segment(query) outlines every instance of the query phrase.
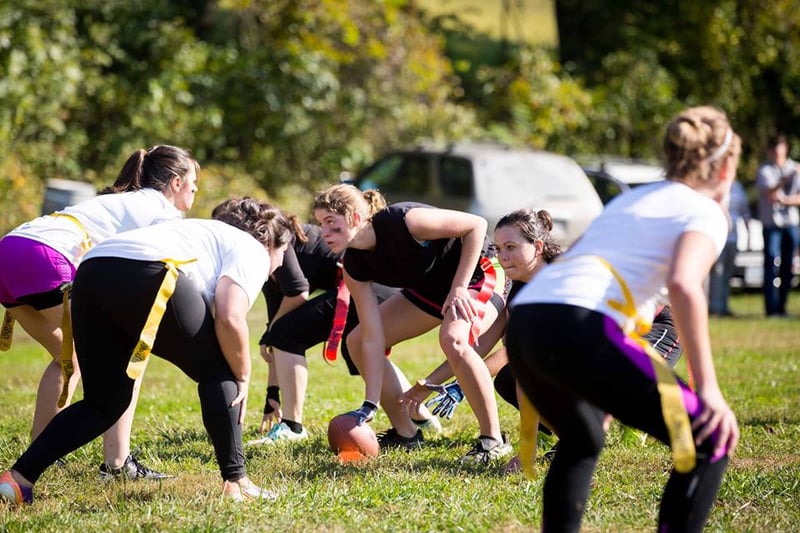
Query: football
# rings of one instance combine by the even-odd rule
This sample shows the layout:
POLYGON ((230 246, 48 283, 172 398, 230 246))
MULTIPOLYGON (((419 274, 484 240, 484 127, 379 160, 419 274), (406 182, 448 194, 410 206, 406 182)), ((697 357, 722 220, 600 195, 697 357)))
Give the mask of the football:
POLYGON ((346 414, 340 414, 329 421, 327 436, 330 449, 344 462, 358 461, 377 456, 379 452, 379 445, 376 434, 368 424, 356 425, 356 417, 346 414))

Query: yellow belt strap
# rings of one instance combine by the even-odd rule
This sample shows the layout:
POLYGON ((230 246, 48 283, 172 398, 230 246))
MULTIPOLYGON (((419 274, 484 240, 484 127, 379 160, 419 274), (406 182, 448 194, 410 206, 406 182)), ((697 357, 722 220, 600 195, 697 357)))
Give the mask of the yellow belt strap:
POLYGON ((139 378, 143 373, 146 367, 148 359, 152 350, 161 320, 166 309, 167 303, 174 292, 179 274, 177 266, 195 261, 196 259, 182 261, 170 259, 161 259, 167 271, 156 295, 137 343, 133 351, 126 370, 127 375, 134 380, 139 378))
POLYGON ((536 475, 534 465, 536 457, 537 436, 539 420, 539 413, 525 394, 518 388, 517 396, 520 414, 520 461, 523 473, 528 480, 536 480, 536 475))
POLYGON ((631 320, 631 331, 625 331, 627 335, 640 345, 650 357, 657 383, 661 403, 662 415, 670 437, 670 444, 676 472, 686 473, 694 469, 696 462, 696 453, 689 420, 683 401, 682 393, 674 374, 659 355, 652 348, 647 341, 640 336, 640 332, 645 332, 649 329, 650 323, 641 319, 635 307, 633 298, 629 288, 622 277, 607 260, 601 257, 596 257, 607 267, 621 287, 624 298, 624 302, 612 300, 608 301, 609 306, 623 314, 631 320))
POLYGON ((62 217, 74 223, 79 229, 83 235, 83 239, 81 243, 81 248, 85 254, 92 246, 92 241, 82 222, 74 216, 66 213, 60 212, 54 212, 49 216, 58 217, 62 217))
POLYGON ((15 321, 7 309, 4 314, 2 325, 0 329, 0 351, 8 351, 11 346, 13 338, 13 332, 15 321))
POLYGON ((62 333, 62 342, 60 360, 60 364, 63 380, 62 389, 56 405, 60 408, 64 407, 69 393, 69 386, 70 380, 74 372, 74 367, 72 359, 73 351, 73 340, 71 320, 71 311, 69 299, 72 288, 72 283, 65 283, 58 288, 62 291, 62 306, 63 310, 61 327, 62 333))

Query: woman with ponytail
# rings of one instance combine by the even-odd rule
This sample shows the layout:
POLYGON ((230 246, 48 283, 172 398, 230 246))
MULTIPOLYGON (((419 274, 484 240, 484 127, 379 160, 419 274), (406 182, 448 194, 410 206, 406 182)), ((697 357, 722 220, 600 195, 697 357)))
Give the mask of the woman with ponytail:
POLYGON ((474 215, 412 202, 404 202, 385 207, 385 199, 376 191, 361 191, 351 185, 337 185, 317 193, 314 203, 314 214, 321 226, 326 243, 335 252, 344 251, 344 278, 358 313, 359 324, 347 337, 348 349, 365 382, 365 399, 361 407, 349 413, 361 424, 372 420, 380 403, 393 426, 378 437, 381 447, 417 448, 424 442, 422 432, 401 403, 401 397, 409 382, 398 374, 384 356, 386 347, 417 336, 439 326, 439 343, 460 383, 478 421, 480 434, 473 448, 463 457, 467 460, 484 462, 509 455, 511 448, 501 431, 490 373, 473 347, 479 336, 491 327, 503 306, 501 287, 495 287, 495 271, 490 260, 492 253, 486 234, 486 220, 474 215), (379 305, 372 288, 372 282, 399 288, 400 292, 379 305))
POLYGON ((253 484, 245 472, 242 436, 251 372, 249 329, 246 317, 268 275, 281 263, 291 235, 290 223, 277 209, 249 198, 233 198, 217 206, 212 213, 213 220, 183 219, 131 230, 104 240, 86 255, 75 276, 72 303, 76 352, 83 372, 84 398, 60 412, 0 479, 0 496, 13 504, 32 503, 32 487, 46 469, 63 456, 88 443, 110 427, 130 405, 136 378, 143 372, 151 352, 177 366, 196 383, 203 422, 212 443, 223 483, 222 494, 236 501, 274 499, 276 495, 253 484))
MULTIPOLYGON (((128 230, 179 218, 191 208, 197 188, 198 164, 186 149, 160 144, 147 150, 137 150, 127 160, 113 185, 101 192, 114 194, 104 194, 22 224, 0 240, 0 303, 7 309, 4 324, 4 348, 9 349, 14 321, 18 323, 28 334, 48 351, 52 359, 43 374, 39 385, 31 436, 34 441, 47 424, 70 400, 80 377, 80 371, 73 353, 71 361, 75 373, 66 382, 62 370, 62 348, 65 289, 70 286, 80 261, 87 251, 109 237, 128 230)), ((132 479, 161 479, 167 477, 140 464, 130 453, 130 432, 138 390, 137 384, 131 407, 104 438, 104 462, 100 468, 100 477, 109 478, 123 473, 132 479)), ((69 354, 64 354, 69 363, 69 354)))
POLYGON ((661 500, 658 531, 702 531, 715 500, 728 462, 738 442, 739 432, 735 416, 722 395, 713 365, 704 282, 725 241, 729 224, 723 205, 735 176, 741 144, 722 111, 707 106, 686 109, 669 123, 663 141, 667 180, 631 190, 614 199, 567 252, 537 273, 512 302, 506 344, 514 374, 525 395, 559 436, 559 444, 543 485, 543 531, 578 531, 589 495, 594 468, 604 444, 604 416, 605 412, 671 447, 674 465, 661 500), (696 385, 696 391, 687 386, 641 338, 649 329, 658 305, 669 301, 696 385))

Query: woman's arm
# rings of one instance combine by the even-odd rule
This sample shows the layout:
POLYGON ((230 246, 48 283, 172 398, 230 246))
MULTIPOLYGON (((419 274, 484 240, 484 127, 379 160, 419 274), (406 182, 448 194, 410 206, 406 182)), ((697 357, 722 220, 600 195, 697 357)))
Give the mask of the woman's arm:
POLYGON ((667 281, 672 312, 697 386, 697 391, 702 401, 703 411, 693 424, 693 429, 701 428, 696 439, 698 443, 702 442, 715 431, 719 430, 719 439, 715 451, 715 455, 726 447, 731 454, 737 443, 739 434, 735 416, 725 401, 719 387, 713 362, 708 326, 707 302, 703 285, 706 276, 716 259, 714 245, 708 236, 698 232, 687 232, 681 237, 676 246, 667 281))
POLYGON ((447 312, 451 307, 461 316, 471 321, 477 314, 467 288, 475 268, 479 261, 487 229, 487 221, 478 216, 458 211, 442 209, 415 208, 408 211, 405 218, 407 227, 413 236, 421 240, 429 240, 445 238, 461 238, 462 244, 460 260, 452 281, 451 290, 443 306, 443 312, 447 312))
POLYGON ((296 309, 309 300, 309 291, 305 291, 295 296, 284 296, 282 299, 278 309, 270 321, 270 325, 278 320, 283 316, 296 309))
POLYGON ((239 393, 232 403, 233 406, 241 402, 243 406, 240 413, 240 424, 245 416, 247 391, 251 374, 251 365, 249 343, 249 331, 246 317, 249 306, 249 300, 246 292, 229 277, 223 276, 218 280, 215 293, 215 318, 214 323, 216 335, 224 356, 235 378, 239 384, 239 393))

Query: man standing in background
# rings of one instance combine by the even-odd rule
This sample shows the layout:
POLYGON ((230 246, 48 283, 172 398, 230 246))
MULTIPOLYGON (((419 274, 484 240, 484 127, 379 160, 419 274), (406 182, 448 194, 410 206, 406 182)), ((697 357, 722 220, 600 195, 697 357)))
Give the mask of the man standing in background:
POLYGON ((797 164, 788 158, 789 146, 786 137, 780 134, 770 137, 767 147, 767 159, 759 168, 756 179, 756 184, 759 192, 758 213, 763 225, 764 247, 764 284, 765 310, 768 317, 786 317, 786 303, 791 286, 793 258, 800 242, 800 180, 797 164))

